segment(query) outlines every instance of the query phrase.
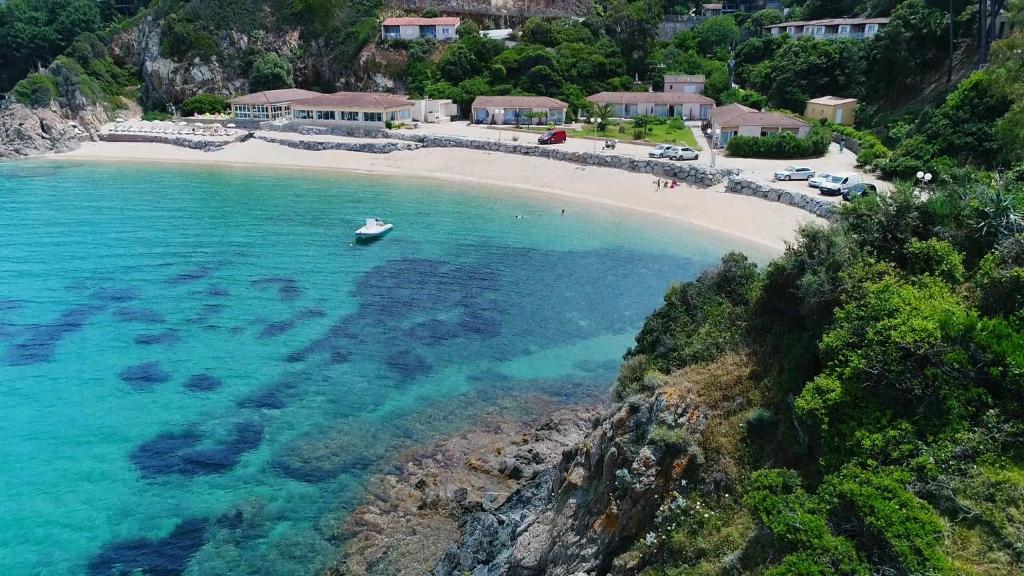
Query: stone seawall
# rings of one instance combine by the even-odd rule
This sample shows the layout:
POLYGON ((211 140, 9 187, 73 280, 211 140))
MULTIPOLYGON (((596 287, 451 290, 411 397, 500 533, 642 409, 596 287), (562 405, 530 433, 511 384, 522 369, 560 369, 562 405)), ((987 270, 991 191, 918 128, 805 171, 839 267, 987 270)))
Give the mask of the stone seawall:
POLYGON ((148 134, 132 134, 100 133, 98 137, 100 141, 111 142, 163 143, 192 149, 205 150, 215 150, 237 141, 242 135, 230 140, 216 140, 181 136, 148 134))
POLYGON ((264 134, 257 133, 254 138, 260 140, 293 148, 314 151, 337 150, 377 154, 386 154, 401 150, 414 150, 424 146, 416 142, 394 141, 369 141, 363 142, 315 140, 284 138, 278 138, 264 134))
POLYGON ((745 177, 733 176, 726 183, 725 192, 729 193, 755 197, 792 206, 828 220, 832 220, 838 208, 837 204, 805 194, 788 190, 783 188, 775 187, 763 182, 745 177))
POLYGON ((728 177, 738 175, 739 169, 718 169, 684 161, 658 160, 619 155, 612 153, 602 153, 571 151, 555 146, 542 146, 512 142, 501 142, 454 137, 403 133, 399 131, 388 131, 385 137, 419 143, 424 147, 445 148, 460 148, 507 153, 550 159, 584 165, 602 166, 676 180, 700 187, 709 187, 721 183, 728 177))

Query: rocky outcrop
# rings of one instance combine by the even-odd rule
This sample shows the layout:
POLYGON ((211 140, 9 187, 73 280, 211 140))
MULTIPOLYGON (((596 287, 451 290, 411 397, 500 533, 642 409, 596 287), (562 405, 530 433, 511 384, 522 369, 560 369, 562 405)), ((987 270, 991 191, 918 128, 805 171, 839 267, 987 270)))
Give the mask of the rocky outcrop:
MULTIPOLYGON (((502 420, 457 435, 433 447, 406 455, 401 461, 396 473, 378 477, 368 488, 369 497, 338 530, 338 537, 346 539, 345 560, 326 572, 332 576, 388 573, 398 576, 420 576, 440 561, 460 535, 458 519, 465 516, 493 512, 499 508, 530 513, 532 501, 545 499, 564 450, 585 437, 592 429, 591 422, 600 415, 593 407, 557 411, 536 427, 526 423, 502 420)), ((467 565, 473 561, 468 555, 471 548, 480 557, 495 557, 515 539, 512 527, 523 524, 521 520, 500 526, 490 525, 490 533, 502 533, 500 538, 490 537, 466 541, 459 551, 467 565)))
POLYGON ((564 453, 559 465, 536 476, 499 508, 466 516, 460 526, 463 539, 435 564, 432 574, 442 576, 467 574, 495 576, 572 575, 584 573, 608 573, 616 557, 628 549, 648 528, 666 497, 689 481, 696 484, 702 456, 690 439, 699 437, 708 420, 701 408, 679 396, 660 392, 649 399, 631 401, 601 420, 587 437, 564 453), (651 432, 658 427, 674 431, 670 440, 651 432))
POLYGON ((65 152, 76 149, 80 144, 75 128, 63 117, 58 107, 33 109, 18 103, 13 103, 0 110, 0 157, 5 159, 17 157, 38 155, 53 152, 65 152))
POLYGON ((798 192, 794 192, 780 187, 774 187, 767 183, 747 177, 734 176, 726 182, 725 192, 760 198, 773 202, 777 202, 798 208, 819 217, 829 220, 833 218, 838 208, 837 204, 826 200, 798 192))

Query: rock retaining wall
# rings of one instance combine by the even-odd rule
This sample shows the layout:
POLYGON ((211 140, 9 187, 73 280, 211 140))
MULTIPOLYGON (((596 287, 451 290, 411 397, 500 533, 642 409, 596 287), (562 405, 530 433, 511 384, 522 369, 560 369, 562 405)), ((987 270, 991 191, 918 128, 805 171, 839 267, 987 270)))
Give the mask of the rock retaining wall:
POLYGON ((168 144, 192 149, 207 150, 219 149, 228 144, 238 141, 241 135, 231 140, 213 140, 182 136, 147 134, 134 134, 100 133, 98 136, 99 140, 107 142, 139 142, 168 144))
POLYGON ((420 143, 423 147, 460 148, 499 152, 551 159, 585 165, 602 166, 634 172, 650 174, 657 177, 673 179, 695 186, 708 187, 721 183, 725 178, 739 174, 739 169, 718 169, 683 161, 656 160, 608 153, 570 151, 556 146, 542 146, 512 142, 502 142, 454 137, 404 133, 400 131, 388 131, 385 137, 420 143))
POLYGON ((755 197, 792 206, 828 220, 832 220, 838 207, 835 203, 808 195, 773 186, 767 183, 745 177, 733 176, 727 180, 724 192, 755 197))
POLYGON ((367 141, 363 142, 314 140, 300 139, 278 138, 265 134, 257 133, 254 138, 264 141, 294 148, 313 151, 338 150, 378 154, 386 154, 401 150, 414 150, 422 147, 422 145, 414 142, 396 141, 367 141))

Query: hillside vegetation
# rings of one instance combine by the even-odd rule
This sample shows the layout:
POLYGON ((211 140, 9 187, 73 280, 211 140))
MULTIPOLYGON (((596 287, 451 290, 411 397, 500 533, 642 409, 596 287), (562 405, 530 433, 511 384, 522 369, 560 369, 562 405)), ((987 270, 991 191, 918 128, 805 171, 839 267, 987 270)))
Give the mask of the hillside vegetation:
POLYGON ((747 406, 746 412, 713 421, 699 444, 704 460, 700 487, 679 490, 680 505, 658 518, 649 535, 631 551, 649 574, 1014 574, 1024 569, 1024 284, 1024 182, 993 181, 967 174, 927 192, 901 186, 892 196, 860 199, 845 208, 832 228, 807 227, 781 257, 760 271, 739 254, 726 255, 720 267, 692 282, 671 287, 663 307, 648 319, 624 365, 614 394, 621 399, 656 388, 695 382, 694 371, 738 373, 737 357, 750 372, 745 381, 702 393, 713 406, 747 406))

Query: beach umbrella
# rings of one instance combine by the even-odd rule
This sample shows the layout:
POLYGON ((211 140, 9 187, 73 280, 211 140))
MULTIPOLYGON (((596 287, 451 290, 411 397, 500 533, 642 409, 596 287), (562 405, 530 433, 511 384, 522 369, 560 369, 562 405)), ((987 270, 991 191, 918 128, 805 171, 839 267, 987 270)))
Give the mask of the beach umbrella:
POLYGON ((125 122, 125 119, 122 117, 117 117, 114 122, 121 123, 125 122))
POLYGON ((227 124, 226 127, 229 128, 236 128, 236 125, 234 124, 227 124))
POLYGON ((181 121, 183 122, 178 122, 177 126, 187 126, 188 124, 187 122, 181 121))

